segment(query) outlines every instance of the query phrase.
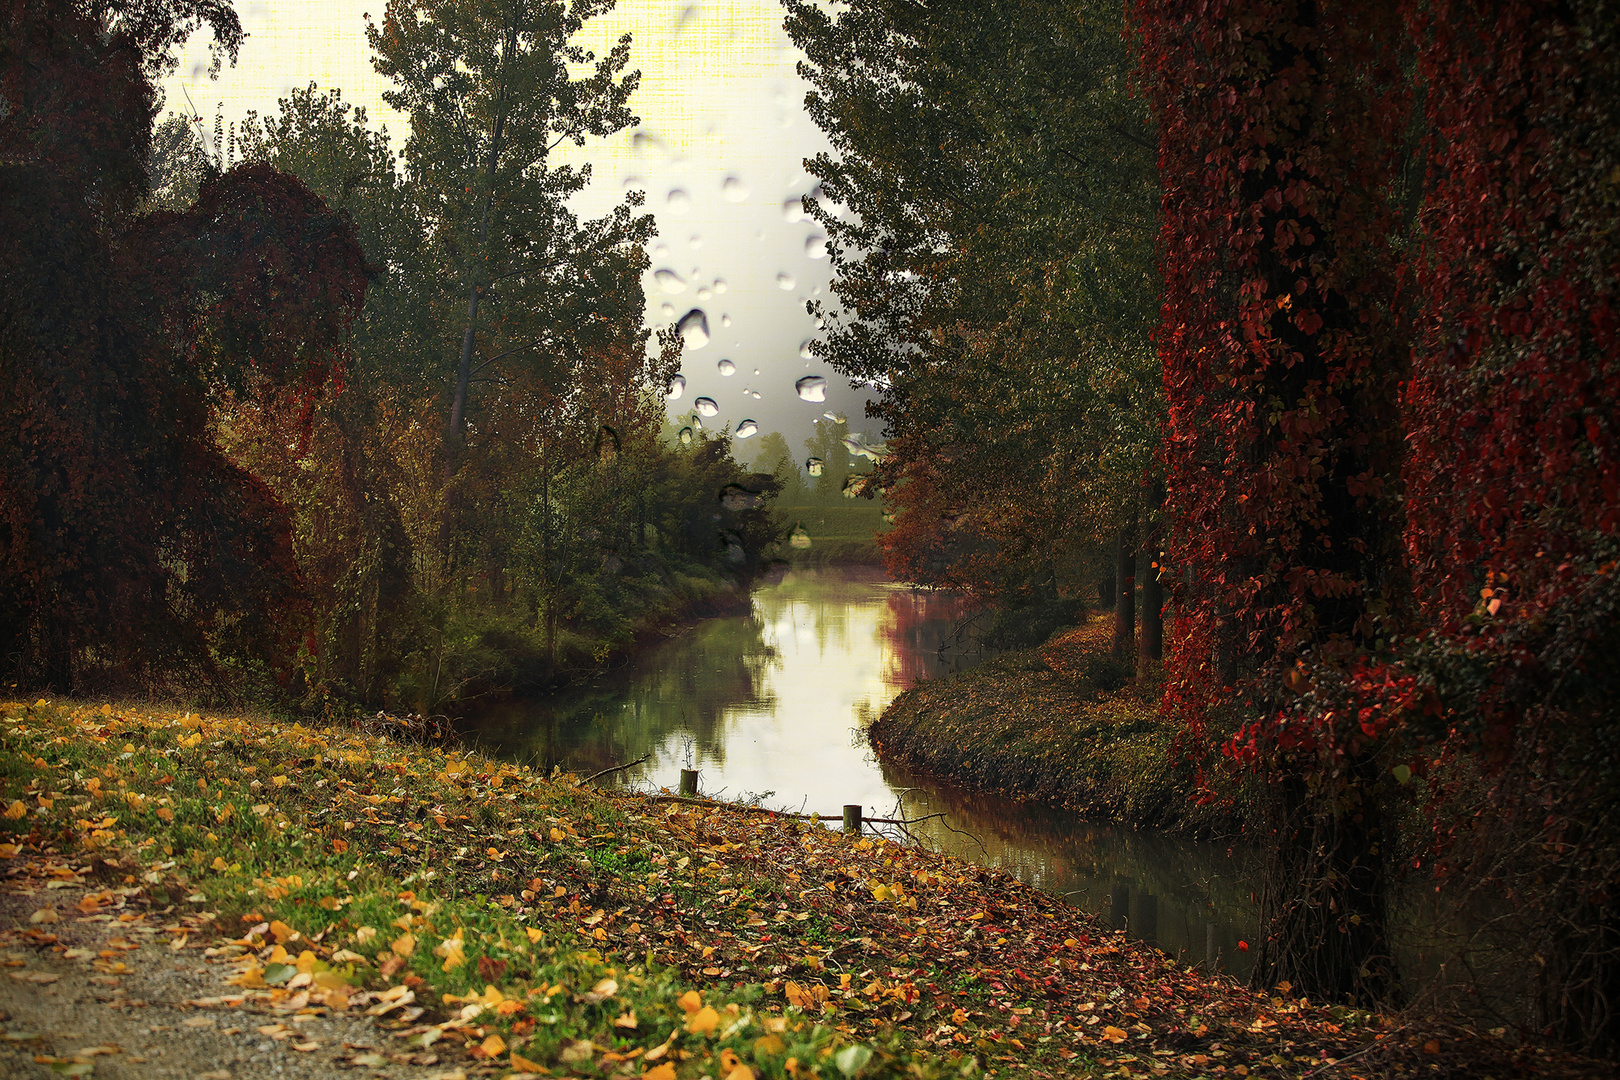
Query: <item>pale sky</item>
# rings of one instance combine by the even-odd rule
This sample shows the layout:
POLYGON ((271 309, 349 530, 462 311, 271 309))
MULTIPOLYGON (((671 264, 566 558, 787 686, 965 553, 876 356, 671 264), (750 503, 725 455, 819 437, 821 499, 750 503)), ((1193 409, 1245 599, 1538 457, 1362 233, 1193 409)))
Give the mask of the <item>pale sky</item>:
MULTIPOLYGON (((796 452, 823 410, 847 413, 852 429, 881 434, 863 412, 864 397, 822 363, 801 357, 801 345, 817 333, 803 302, 825 296, 830 270, 814 223, 800 218, 795 201, 813 186, 801 163, 828 145, 802 108, 806 85, 793 70, 800 55, 782 30, 783 11, 774 0, 621 0, 617 9, 588 24, 581 38, 599 55, 623 32, 632 34, 632 66, 642 70, 642 85, 631 103, 643 124, 569 156, 593 163, 594 185, 574 202, 581 216, 599 216, 630 188, 642 189, 659 225, 646 286, 651 326, 671 325, 694 307, 706 312, 711 340, 703 348, 688 348, 682 365, 688 387, 671 412, 707 395, 720 406, 709 427, 755 419, 761 431, 781 430, 796 452), (827 402, 814 405, 797 399, 792 383, 806 373, 828 376, 827 402), (720 375, 721 360, 735 364, 735 375, 720 375)), ((365 38, 366 12, 380 20, 386 0, 256 0, 237 4, 248 37, 237 65, 210 81, 202 38, 184 52, 177 73, 164 84, 167 110, 187 111, 187 94, 209 128, 216 110, 232 122, 250 110, 273 116, 280 98, 310 82, 337 89, 400 142, 408 124, 381 99, 389 84, 373 71, 365 38)), ((758 439, 738 442, 738 456, 750 457, 758 439)))

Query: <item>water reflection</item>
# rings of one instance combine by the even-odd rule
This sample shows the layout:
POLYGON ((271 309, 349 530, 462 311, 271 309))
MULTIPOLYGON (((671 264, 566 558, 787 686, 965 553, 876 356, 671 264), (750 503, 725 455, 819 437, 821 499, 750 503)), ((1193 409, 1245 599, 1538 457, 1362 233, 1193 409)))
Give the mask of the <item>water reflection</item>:
POLYGON ((749 614, 707 620, 591 684, 544 700, 507 703, 472 717, 473 736, 495 753, 546 768, 558 763, 583 774, 650 755, 648 763, 622 775, 625 781, 673 787, 680 767, 699 768, 703 792, 729 798, 763 797, 770 806, 835 814, 843 804, 861 803, 869 816, 946 814, 917 826, 919 838, 959 857, 1002 868, 1089 911, 1098 912, 1190 962, 1204 960, 1211 923, 1223 970, 1245 974, 1249 956, 1236 948, 1254 920, 1235 860, 1224 847, 1080 822, 1069 814, 966 793, 880 766, 866 745, 863 727, 915 680, 947 674, 982 659, 971 634, 962 632, 967 611, 959 598, 895 585, 873 570, 791 571, 756 591, 749 614))

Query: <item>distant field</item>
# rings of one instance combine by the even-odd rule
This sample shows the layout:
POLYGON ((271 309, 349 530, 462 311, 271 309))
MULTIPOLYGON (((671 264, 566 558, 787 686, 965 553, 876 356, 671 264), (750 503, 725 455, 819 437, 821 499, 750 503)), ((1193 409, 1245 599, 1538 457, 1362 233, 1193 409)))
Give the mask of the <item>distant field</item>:
POLYGON ((813 540, 849 539, 870 540, 873 533, 886 531, 890 526, 883 522, 881 505, 874 501, 853 500, 848 505, 778 505, 773 508, 777 514, 790 525, 796 522, 802 524, 813 540))
POLYGON ((873 539, 874 533, 886 531, 890 526, 883 522, 881 506, 875 502, 855 500, 845 505, 777 505, 773 510, 788 526, 801 525, 812 541, 808 550, 787 549, 783 553, 796 564, 806 562, 822 564, 839 563, 876 564, 881 562, 881 555, 873 539))

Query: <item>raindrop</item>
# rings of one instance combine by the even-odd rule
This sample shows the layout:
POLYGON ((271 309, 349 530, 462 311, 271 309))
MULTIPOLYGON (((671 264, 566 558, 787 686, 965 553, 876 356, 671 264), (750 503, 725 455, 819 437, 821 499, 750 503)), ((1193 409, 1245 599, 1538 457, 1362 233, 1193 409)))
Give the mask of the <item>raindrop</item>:
POLYGON ((733 361, 726 359, 722 359, 718 361, 717 366, 720 375, 728 377, 735 374, 736 370, 736 366, 733 361))
POLYGON ((716 402, 710 397, 705 396, 694 399, 693 408, 701 417, 713 417, 718 414, 719 408, 716 402))
POLYGON ((690 418, 691 427, 696 431, 703 431, 704 426, 696 413, 693 413, 690 418))
POLYGON ((713 294, 711 290, 706 286, 702 286, 697 291, 696 296, 701 301, 706 301, 712 298, 713 294))
POLYGON ((808 474, 812 477, 818 477, 822 475, 824 467, 823 459, 812 456, 806 460, 806 467, 808 474))
POLYGON ((676 313, 672 305, 666 303, 660 304, 660 310, 661 316, 665 319, 673 319, 676 313))
POLYGON ((824 417, 836 423, 841 424, 847 423, 847 418, 846 414, 829 410, 823 413, 824 417))
POLYGON ((657 259, 667 259, 670 255, 670 248, 665 244, 660 241, 652 250, 652 256, 657 259))
POLYGON ((664 143, 655 136, 638 130, 632 137, 632 149, 638 155, 657 161, 665 160, 668 156, 668 150, 664 143))
POLYGON ((791 196, 782 202, 782 211, 784 220, 790 223, 796 223, 804 218, 802 196, 791 196))
POLYGON ((686 445, 690 445, 694 437, 692 428, 688 426, 681 428, 678 436, 681 444, 686 445))
POLYGON ((761 393, 758 391, 752 391, 751 396, 756 400, 761 400, 761 393))
POLYGON ((842 486, 842 495, 848 499, 853 499, 864 493, 870 478, 870 474, 852 474, 847 476, 842 486))
POLYGON ((811 259, 819 259, 827 257, 826 237, 819 233, 814 233, 806 237, 804 247, 806 256, 811 259))
POLYGON ((765 501, 761 493, 744 487, 735 483, 730 483, 720 490, 719 500, 724 508, 729 511, 742 511, 762 508, 765 501))
POLYGON ((661 268, 654 272, 654 279, 667 294, 677 294, 685 291, 688 283, 674 271, 666 268, 661 268))
POLYGON ((732 320, 729 314, 722 314, 721 319, 721 324, 723 328, 729 328, 732 324, 732 320))
POLYGON ((753 374, 758 377, 761 373, 761 370, 758 368, 753 369, 753 374))
POLYGON ((804 359, 814 359, 817 355, 814 345, 813 339, 805 339, 801 344, 799 351, 799 356, 804 359))
POLYGON ((633 174, 628 174, 623 177, 623 187, 627 190, 641 187, 646 183, 641 176, 633 174))
POLYGON ((792 275, 785 273, 779 273, 775 276, 778 287, 784 291, 791 291, 796 285, 796 280, 792 275))
POLYGON ((689 239, 689 246, 695 250, 700 249, 703 245, 703 241, 700 234, 693 233, 689 239))
POLYGON ((740 203, 746 200, 749 194, 747 188, 740 179, 734 176, 727 176, 722 183, 722 192, 725 199, 730 202, 740 203))
POLYGON ((810 548, 812 544, 811 538, 807 531, 801 526, 796 526, 791 535, 790 540, 790 544, 793 548, 801 550, 810 548))
POLYGON ((735 433, 735 437, 739 439, 749 438, 758 433, 758 424, 752 419, 745 419, 739 425, 735 433))
POLYGON ((716 278, 712 286, 714 293, 719 294, 724 294, 728 289, 728 285, 724 279, 716 278))
POLYGON ((827 381, 823 376, 805 376, 795 381, 795 390, 800 399, 811 402, 820 402, 825 401, 827 381))
POLYGON ((691 204, 690 196, 682 189, 676 188, 669 191, 667 198, 667 204, 672 213, 683 214, 690 210, 691 204))
POLYGON ((677 374, 669 380, 666 389, 666 399, 671 401, 679 399, 682 395, 686 387, 686 381, 683 375, 677 374))
POLYGON ((702 309, 694 308, 682 317, 676 326, 687 348, 700 349, 709 344, 710 336, 707 316, 702 309))

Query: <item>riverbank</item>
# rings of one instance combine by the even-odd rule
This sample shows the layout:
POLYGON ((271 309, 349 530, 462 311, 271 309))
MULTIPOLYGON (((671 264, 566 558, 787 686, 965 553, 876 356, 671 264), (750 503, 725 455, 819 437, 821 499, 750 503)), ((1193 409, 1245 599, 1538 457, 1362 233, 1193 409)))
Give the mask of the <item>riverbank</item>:
POLYGON ((1159 714, 1157 682, 1139 683, 1108 657, 1111 618, 1094 612, 1082 626, 1057 635, 1038 648, 1002 654, 964 672, 920 683, 900 695, 869 728, 868 736, 882 760, 968 788, 1063 807, 1093 819, 1123 822, 1134 826, 1215 835, 1236 832, 1244 804, 1241 793, 1222 805, 1196 803, 1193 768, 1173 751, 1180 727, 1159 714))
POLYGON ((793 1080, 914 1076, 1307 1076, 1343 1059, 1334 1075, 1611 1075, 1609 1067, 1515 1047, 1462 1029, 1318 1005, 1201 976, 1006 875, 911 847, 747 809, 608 794, 475 755, 401 743, 385 734, 134 707, 0 704, 0 881, 5 894, 5 1032, 0 1054, 10 1076, 86 1075, 113 1058, 118 1076, 170 1075, 197 1053, 185 1039, 154 1040, 151 1005, 174 1011, 181 1031, 206 1033, 207 1076, 331 1076, 354 1066, 408 1077, 527 1074, 793 1080), (72 989, 74 1009, 98 1015, 94 1047, 50 1021, 56 987, 72 989), (148 1002, 157 968, 185 1000, 148 1002))

